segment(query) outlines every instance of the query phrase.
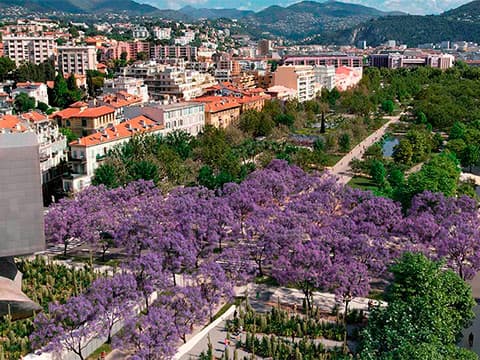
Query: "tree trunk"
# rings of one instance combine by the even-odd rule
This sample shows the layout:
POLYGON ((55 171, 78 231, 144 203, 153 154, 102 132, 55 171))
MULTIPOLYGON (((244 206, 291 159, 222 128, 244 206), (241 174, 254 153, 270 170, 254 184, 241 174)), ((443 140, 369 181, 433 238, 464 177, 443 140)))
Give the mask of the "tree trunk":
POLYGON ((321 122, 321 126, 320 133, 324 133, 326 132, 325 123, 325 113, 326 112, 322 111, 321 122))
POLYGON ((349 300, 347 300, 345 301, 344 318, 344 337, 343 350, 344 354, 347 354, 348 352, 347 339, 347 320, 348 308, 349 300))

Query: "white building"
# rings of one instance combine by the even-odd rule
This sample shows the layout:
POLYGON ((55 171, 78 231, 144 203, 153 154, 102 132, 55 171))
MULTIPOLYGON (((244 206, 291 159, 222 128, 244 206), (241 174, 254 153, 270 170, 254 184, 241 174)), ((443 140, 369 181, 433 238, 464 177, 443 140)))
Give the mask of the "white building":
POLYGON ((125 67, 121 69, 118 75, 122 77, 141 78, 145 78, 154 76, 158 73, 163 71, 167 66, 163 64, 159 64, 154 61, 145 62, 135 63, 131 65, 125 67))
POLYGON ((17 83, 16 88, 12 90, 12 97, 15 98, 19 93, 24 93, 31 97, 35 99, 36 103, 35 105, 36 107, 40 101, 48 105, 49 104, 47 86, 43 83, 39 83, 25 82, 23 83, 17 83))
POLYGON ((152 30, 154 38, 160 40, 167 40, 171 38, 171 28, 166 28, 154 27, 152 30))
POLYGON ((142 26, 136 26, 132 31, 132 35, 134 39, 139 40, 144 40, 148 38, 150 34, 149 33, 146 27, 142 26))
POLYGON ((93 46, 59 46, 58 51, 57 62, 59 71, 63 72, 63 74, 75 74, 86 75, 87 70, 96 70, 97 68, 96 48, 93 46))
POLYGON ((21 63, 30 62, 38 65, 43 62, 53 59, 56 47, 55 39, 51 36, 40 36, 36 37, 26 36, 17 36, 9 35, 3 37, 4 56, 8 57, 13 60, 18 67, 21 63))
POLYGON ((148 89, 146 85, 144 84, 144 80, 140 78, 126 77, 120 77, 113 79, 106 79, 104 83, 103 92, 105 94, 112 94, 124 91, 127 93, 141 98, 144 103, 149 101, 148 89))
POLYGON ((184 32, 184 35, 179 37, 175 38, 175 44, 178 45, 183 45, 183 46, 187 45, 195 39, 195 32, 190 30, 188 30, 184 32))
POLYGON ((150 97, 155 100, 164 100, 179 99, 188 100, 203 95, 205 89, 216 84, 215 78, 209 74, 200 72, 193 70, 188 70, 171 67, 166 67, 163 71, 145 79, 145 83, 148 87, 150 97))
POLYGON ((315 81, 317 85, 317 88, 327 88, 330 92, 335 86, 335 66, 331 65, 318 65, 314 67, 315 81))
POLYGON ((150 119, 144 116, 137 116, 115 126, 110 126, 98 132, 79 139, 69 144, 71 150, 69 163, 72 169, 72 174, 63 177, 63 187, 65 192, 74 193, 80 191, 90 185, 95 171, 101 164, 110 150, 119 145, 129 141, 134 134, 142 133, 159 134, 164 134, 164 125, 150 119))
POLYGON ((315 90, 315 74, 312 66, 279 66, 273 75, 273 86, 280 85, 297 91, 298 102, 302 102, 313 99, 316 95, 315 90))
POLYGON ((142 115, 156 122, 165 126, 165 133, 166 133, 176 130, 182 130, 194 136, 198 135, 203 129, 205 125, 205 107, 203 103, 189 102, 180 102, 166 105, 152 104, 145 106, 133 106, 125 109, 125 116, 127 119, 136 117, 142 115))

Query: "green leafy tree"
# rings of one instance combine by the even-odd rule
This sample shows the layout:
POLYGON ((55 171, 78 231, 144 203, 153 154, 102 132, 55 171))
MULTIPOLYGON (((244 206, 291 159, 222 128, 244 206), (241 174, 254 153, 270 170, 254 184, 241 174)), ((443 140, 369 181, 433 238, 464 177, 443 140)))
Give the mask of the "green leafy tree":
POLYGON ((130 169, 130 176, 132 180, 139 180, 141 179, 146 180, 150 180, 156 183, 159 181, 159 177, 158 166, 152 162, 147 160, 143 160, 134 163, 130 169))
POLYGON ((137 56, 137 60, 144 61, 148 59, 148 54, 145 52, 138 52, 137 56))
POLYGON ((405 185, 404 190, 399 199, 405 206, 409 206, 410 202, 414 195, 427 190, 434 192, 441 192, 448 196, 454 196, 457 190, 461 169, 460 171, 459 163, 454 154, 448 153, 442 153, 432 157, 432 159, 423 165, 420 171, 410 175, 405 185))
POLYGON ((59 130, 67 139, 67 143, 72 143, 70 142, 74 141, 78 139, 78 136, 69 128, 60 128, 59 130))
POLYGON ((49 107, 48 105, 43 102, 38 102, 37 105, 37 109, 45 113, 48 111, 49 107))
POLYGON ((15 62, 8 57, 0 57, 0 81, 4 81, 6 79, 7 75, 14 71, 16 69, 16 65, 15 62))
POLYGON ((413 147, 411 143, 408 139, 401 139, 398 145, 395 146, 393 153, 393 159, 397 162, 402 164, 409 165, 412 163, 413 153, 413 147))
POLYGON ((393 275, 393 281, 386 292, 387 307, 375 309, 370 316, 367 327, 362 335, 362 342, 358 358, 367 360, 408 359, 475 359, 476 355, 466 350, 457 348, 455 344, 462 329, 467 326, 474 315, 472 309, 475 304, 470 287, 457 274, 450 270, 444 270, 441 262, 434 262, 428 259, 422 254, 405 253, 390 269, 393 275))
POLYGON ((27 112, 35 108, 36 101, 35 98, 28 96, 28 94, 24 93, 19 93, 15 98, 14 103, 14 107, 17 113, 22 113, 27 112))
POLYGON ((472 144, 468 144, 465 148, 462 153, 460 158, 462 166, 467 167, 468 167, 470 172, 472 172, 473 165, 474 166, 476 166, 480 164, 480 147, 476 145, 472 144))
POLYGON ((56 77, 54 87, 51 91, 49 95, 49 101, 51 104, 60 108, 65 108, 68 104, 68 92, 69 92, 66 80, 60 72, 56 77))
POLYGON ((385 184, 386 178, 387 173, 384 165, 381 161, 377 160, 373 160, 370 167, 370 175, 377 186, 381 187, 385 184))
POLYGON ((394 104, 392 100, 384 100, 381 106, 383 111, 388 114, 393 114, 395 108, 394 104))
POLYGON ((449 139, 450 140, 460 139, 464 139, 466 131, 466 127, 464 124, 457 121, 458 122, 455 122, 450 130, 449 139))
POLYGON ((101 164, 96 170, 95 168, 94 176, 92 180, 92 185, 100 185, 102 184, 109 188, 115 188, 120 185, 119 180, 117 177, 117 168, 110 164, 101 164))
POLYGON ((344 152, 348 152, 349 151, 351 146, 350 136, 348 133, 344 133, 340 135, 338 142, 340 150, 340 151, 344 152))

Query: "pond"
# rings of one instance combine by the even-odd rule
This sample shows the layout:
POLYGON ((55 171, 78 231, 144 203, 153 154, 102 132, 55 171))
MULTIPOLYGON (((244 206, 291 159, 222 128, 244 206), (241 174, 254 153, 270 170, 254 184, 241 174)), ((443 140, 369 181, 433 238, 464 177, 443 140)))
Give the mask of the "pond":
POLYGON ((399 144, 399 139, 395 137, 392 137, 385 140, 382 147, 384 157, 390 157, 393 155, 394 147, 399 144))

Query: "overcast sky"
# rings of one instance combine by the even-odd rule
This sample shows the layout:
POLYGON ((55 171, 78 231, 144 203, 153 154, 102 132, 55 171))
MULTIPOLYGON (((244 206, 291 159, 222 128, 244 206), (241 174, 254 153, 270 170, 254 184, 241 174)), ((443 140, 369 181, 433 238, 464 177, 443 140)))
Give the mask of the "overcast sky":
MULTIPOLYGON (((407 12, 413 14, 437 14, 449 9, 457 7, 470 1, 466 0, 342 0, 345 2, 355 3, 373 7, 381 10, 390 11, 397 10, 407 12)), ((196 7, 225 8, 233 8, 259 10, 271 5, 279 5, 284 6, 300 1, 284 0, 136 0, 139 2, 151 4, 160 8, 164 8, 177 9, 186 5, 190 5, 196 7)))

